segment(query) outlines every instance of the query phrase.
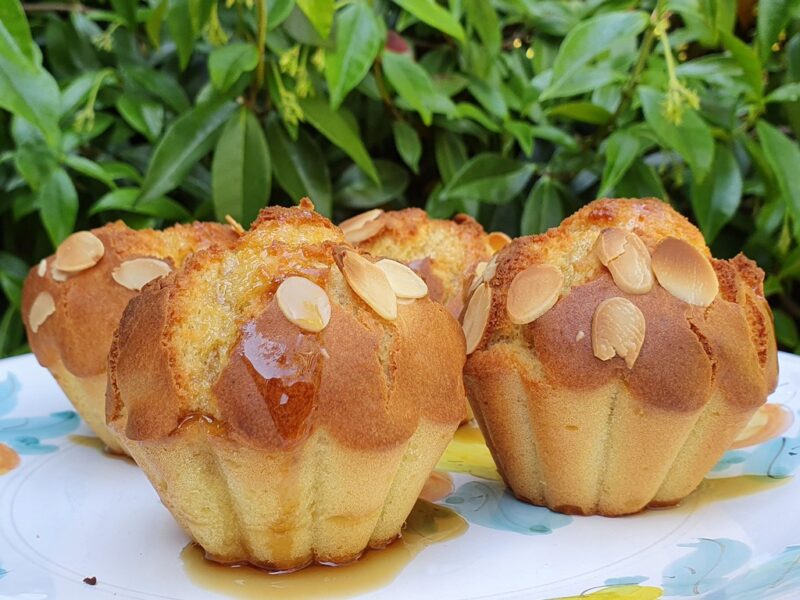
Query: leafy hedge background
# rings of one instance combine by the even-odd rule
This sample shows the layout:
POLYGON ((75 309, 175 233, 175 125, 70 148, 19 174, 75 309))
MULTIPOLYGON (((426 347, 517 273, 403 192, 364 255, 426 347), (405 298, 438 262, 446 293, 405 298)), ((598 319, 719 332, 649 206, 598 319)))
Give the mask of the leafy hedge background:
POLYGON ((27 351, 18 310, 21 283, 28 269, 71 232, 121 218, 134 227, 160 227, 176 221, 233 217, 247 224, 265 202, 289 204, 307 193, 324 213, 337 220, 371 207, 423 206, 437 218, 463 211, 477 217, 487 228, 515 235, 541 232, 587 202, 599 196, 658 196, 698 222, 717 257, 744 251, 768 271, 767 287, 782 348, 800 350, 797 328, 800 307, 800 4, 797 0, 677 0, 639 3, 623 0, 126 0, 24 3, 2 0, 0 4, 0 286, 0 356, 27 351))

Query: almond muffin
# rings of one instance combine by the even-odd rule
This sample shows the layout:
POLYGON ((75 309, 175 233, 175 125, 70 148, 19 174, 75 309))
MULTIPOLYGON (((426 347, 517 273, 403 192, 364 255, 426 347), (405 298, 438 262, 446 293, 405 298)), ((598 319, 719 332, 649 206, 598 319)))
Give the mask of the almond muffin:
POLYGON ((397 211, 386 211, 376 209, 363 213, 339 224, 347 240, 372 255, 391 258, 405 263, 426 281, 432 299, 445 305, 456 318, 463 308, 464 297, 475 272, 483 270, 493 254, 510 242, 510 237, 500 232, 486 233, 481 225, 470 216, 463 214, 456 215, 452 220, 432 219, 422 209, 411 208, 397 211))
POLYGON ((31 349, 42 366, 48 368, 81 416, 113 453, 124 453, 124 449, 105 423, 105 402, 107 359, 114 331, 129 300, 137 295, 144 285, 180 266, 193 252, 215 245, 229 246, 238 237, 228 226, 212 223, 177 225, 161 231, 131 229, 119 221, 88 231, 79 231, 65 239, 55 253, 31 269, 25 281, 22 296, 22 315, 31 349))
POLYGON ((339 564, 355 560, 367 548, 381 548, 396 538, 427 478, 465 413, 463 385, 464 341, 457 321, 439 304, 429 300, 425 283, 408 268, 388 259, 376 261, 347 245, 342 232, 304 200, 298 208, 268 207, 231 249, 216 249, 197 255, 184 266, 145 289, 126 309, 110 353, 107 417, 178 522, 205 549, 207 557, 223 563, 247 563, 277 571, 295 570, 312 563, 339 564))
POLYGON ((728 261, 712 258, 700 232, 667 204, 657 200, 606 199, 592 202, 546 234, 516 239, 498 254, 495 273, 481 278, 462 317, 468 353, 464 382, 475 414, 505 482, 520 499, 564 513, 626 515, 650 507, 674 505, 695 489, 777 384, 777 356, 771 313, 763 294, 763 272, 742 254, 728 261))

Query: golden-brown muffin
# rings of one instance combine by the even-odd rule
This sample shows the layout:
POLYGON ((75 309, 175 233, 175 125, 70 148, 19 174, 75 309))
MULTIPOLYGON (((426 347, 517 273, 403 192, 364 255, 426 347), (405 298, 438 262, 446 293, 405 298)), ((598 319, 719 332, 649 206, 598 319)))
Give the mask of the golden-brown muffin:
POLYGON ((518 498, 565 513, 615 515, 634 513, 646 507, 675 505, 698 485, 777 383, 777 356, 770 309, 763 295, 763 272, 743 255, 727 260, 713 260, 700 232, 667 204, 657 200, 606 199, 591 203, 545 234, 517 239, 498 254, 496 272, 475 290, 463 317, 469 355, 465 369, 465 384, 473 409, 504 479, 518 498))
POLYGON ((347 240, 374 256, 383 256, 404 262, 422 277, 428 285, 431 298, 445 305, 456 318, 463 308, 465 290, 476 270, 482 269, 494 253, 510 241, 507 235, 497 232, 487 234, 479 223, 467 215, 459 214, 452 220, 430 219, 425 211, 415 208, 386 212, 378 208, 356 216, 340 224, 347 240))
POLYGON ((208 557, 221 562, 247 562, 273 570, 295 570, 313 562, 338 564, 356 559, 366 548, 382 548, 397 536, 427 478, 464 414, 463 380, 464 342, 458 323, 442 306, 426 297, 425 283, 403 265, 374 263, 346 243, 341 232, 306 201, 294 208, 268 207, 232 249, 205 252, 147 289, 127 306, 110 353, 107 417, 179 523, 204 548, 208 557))
POLYGON ((105 402, 107 357, 114 331, 126 305, 148 281, 179 267, 191 253, 213 245, 230 245, 238 236, 227 226, 211 223, 179 225, 160 231, 131 229, 119 221, 92 230, 75 233, 64 241, 55 253, 31 269, 25 281, 22 296, 22 314, 30 345, 40 364, 49 369, 80 415, 112 452, 124 454, 124 449, 105 423, 105 402))

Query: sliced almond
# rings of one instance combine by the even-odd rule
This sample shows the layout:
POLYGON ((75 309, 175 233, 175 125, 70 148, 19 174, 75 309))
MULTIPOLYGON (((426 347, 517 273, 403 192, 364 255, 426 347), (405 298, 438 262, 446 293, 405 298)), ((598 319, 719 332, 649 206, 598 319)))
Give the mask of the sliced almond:
POLYGON ((122 263, 112 270, 112 278, 119 284, 131 290, 140 291, 146 284, 155 279, 168 274, 171 270, 170 265, 161 260, 150 258, 135 258, 122 263))
POLYGON ((45 277, 47 268, 47 263, 46 259, 43 258, 38 265, 37 272, 38 276, 41 277, 45 277))
POLYGON ((496 273, 497 267, 497 255, 494 255, 488 262, 482 274, 482 280, 487 283, 491 281, 494 277, 496 273))
POLYGON ((67 280, 70 275, 56 268, 55 264, 52 264, 51 269, 51 276, 54 281, 59 282, 63 282, 67 280))
POLYGON ((463 316, 462 327, 466 341, 466 353, 471 354, 479 345, 484 335, 488 322, 491 307, 492 291, 490 286, 484 282, 478 286, 470 299, 463 316))
POLYGON ((708 259, 689 243, 673 237, 668 237, 657 246, 652 256, 652 267, 659 284, 671 294, 681 300, 690 304, 704 307, 711 304, 719 291, 719 283, 714 270, 708 259))
POLYGON ((575 341, 577 342, 582 340, 585 336, 585 332, 582 330, 581 330, 576 334, 575 341))
POLYGON ((383 271, 387 278, 390 285, 398 298, 411 299, 421 298, 427 295, 428 291, 428 287, 424 280, 417 275, 414 271, 405 265, 390 259, 382 259, 375 264, 383 271))
POLYGON ((383 209, 372 209, 344 221, 339 226, 348 242, 354 244, 361 242, 375 235, 385 227, 385 221, 381 218, 384 213, 383 209))
POLYGON ((375 311, 378 315, 387 320, 393 320, 397 318, 397 298, 383 270, 356 252, 346 250, 342 263, 344 276, 348 283, 355 293, 375 311))
POLYGON ((228 223, 232 230, 240 236, 244 234, 245 230, 241 224, 229 214, 226 214, 225 217, 226 222, 228 223))
POLYGON ((593 249, 597 257, 604 266, 608 266, 609 262, 623 253, 625 247, 627 231, 619 228, 607 228, 600 233, 595 242, 593 249))
POLYGON ((67 273, 75 273, 93 267, 103 257, 105 249, 101 240, 89 231, 79 231, 66 238, 57 249, 54 262, 55 268, 67 273))
POLYGON ((29 314, 29 325, 33 333, 37 333, 42 324, 54 313, 56 309, 53 297, 49 292, 41 292, 34 300, 31 306, 29 314))
POLYGON ((318 332, 324 329, 330 321, 331 315, 331 306, 329 298, 323 288, 303 277, 292 276, 287 278, 281 283, 276 292, 276 299, 279 307, 284 315, 290 322, 307 331, 318 332))
POLYGON ((495 253, 501 250, 510 243, 511 243, 512 239, 506 234, 502 232, 492 232, 488 234, 488 243, 492 248, 495 253))
POLYGON ((516 324, 526 324, 533 321, 548 311, 558 300, 563 284, 564 279, 561 270, 554 266, 545 264, 533 265, 518 273, 511 282, 508 290, 506 307, 510 320, 516 324))
POLYGON ((652 288, 654 281, 649 251, 642 240, 635 233, 627 232, 625 236, 625 241, 622 253, 610 260, 607 266, 617 287, 626 293, 635 294, 644 294, 649 292, 652 288))
POLYGON ((624 359, 629 369, 633 367, 644 341, 646 325, 644 316, 638 307, 625 298, 619 297, 605 299, 599 304, 594 313, 592 324, 592 346, 594 355, 598 358, 605 361, 610 359, 617 355, 624 359))

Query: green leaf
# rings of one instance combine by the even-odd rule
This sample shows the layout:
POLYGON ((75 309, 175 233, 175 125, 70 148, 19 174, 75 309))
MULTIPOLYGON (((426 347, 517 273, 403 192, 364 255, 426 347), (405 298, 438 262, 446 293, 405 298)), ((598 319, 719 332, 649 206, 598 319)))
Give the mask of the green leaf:
POLYGON ((591 65, 582 67, 560 82, 557 88, 547 87, 547 99, 563 98, 582 94, 593 91, 613 83, 625 79, 626 75, 616 70, 609 65, 600 64, 598 65, 591 65))
POLYGON ((404 162, 417 174, 419 169, 419 162, 422 151, 422 145, 418 134, 414 128, 404 121, 395 121, 393 124, 393 134, 396 148, 404 162))
POLYGON ((709 246, 713 243, 723 226, 728 223, 735 214, 741 201, 743 181, 739 166, 731 149, 726 145, 718 143, 715 148, 713 165, 710 175, 698 183, 693 182, 691 189, 691 202, 695 216, 709 246))
POLYGON ((49 176, 43 183, 39 190, 37 202, 41 219, 53 247, 57 247, 73 230, 76 222, 78 207, 78 197, 74 186, 67 172, 60 167, 51 172, 49 176))
POLYGON ((4 0, 0 5, 0 37, 10 37, 14 42, 19 50, 27 60, 36 63, 38 54, 33 41, 30 28, 22 6, 19 0, 4 0))
POLYGON ((242 107, 232 115, 221 134, 215 150, 212 166, 212 192, 216 218, 221 221, 227 213, 241 223, 249 223, 253 221, 262 207, 268 204, 271 187, 271 165, 269 151, 262 127, 254 115, 246 107, 242 107))
POLYGON ((800 221, 800 176, 800 149, 797 142, 791 140, 777 129, 763 120, 759 120, 757 124, 757 132, 766 157, 774 173, 782 197, 795 221, 800 221))
POLYGON ((80 155, 71 154, 64 157, 64 165, 68 167, 74 171, 103 183, 110 188, 117 188, 112 176, 99 164, 80 155))
POLYGON ((799 339, 797 326, 792 318, 780 309, 774 308, 773 311, 774 323, 777 340, 780 344, 793 350, 797 344, 799 339))
POLYGON ((151 9, 150 13, 147 18, 145 25, 147 35, 152 45, 156 48, 160 48, 161 31, 166 14, 168 5, 168 0, 160 0, 157 6, 151 9))
POLYGON ((137 0, 110 0, 114 11, 118 16, 122 18, 128 27, 133 28, 136 26, 136 6, 138 2, 137 0))
POLYGON ((620 130, 611 135, 608 139, 605 150, 605 163, 601 182, 598 197, 604 197, 613 189, 628 170, 638 156, 641 150, 638 138, 631 133, 624 130, 620 130))
POLYGON ((406 55, 384 50, 382 57, 382 65, 387 78, 400 97, 419 113, 425 125, 430 127, 433 112, 448 112, 447 108, 452 108, 452 103, 444 96, 435 90, 433 83, 428 72, 406 55), (442 101, 449 103, 449 107, 442 105, 442 101))
POLYGON ((551 83, 539 99, 544 100, 556 97, 560 87, 570 80, 573 74, 594 58, 605 51, 625 37, 634 38, 647 27, 648 17, 646 13, 638 11, 604 13, 581 22, 571 29, 561 44, 558 54, 553 65, 551 83))
POLYGON ((305 15, 314 28, 323 40, 327 38, 333 26, 334 12, 334 0, 297 0, 296 4, 305 15))
POLYGON ((788 23, 791 17, 793 6, 791 0, 759 0, 758 5, 757 30, 758 56, 762 62, 766 62, 772 53, 771 48, 772 44, 777 41, 780 33, 788 23))
POLYGON ((254 45, 242 42, 236 42, 214 49, 209 56, 209 71, 212 84, 219 91, 226 91, 240 78, 242 74, 254 70, 258 63, 258 50, 254 45))
POLYGON ((455 105, 456 110, 455 115, 458 118, 464 118, 472 120, 479 124, 484 128, 495 133, 501 130, 500 126, 496 123, 481 110, 476 106, 472 104, 464 102, 461 102, 455 105))
POLYGON ((184 90, 176 80, 165 72, 144 67, 126 65, 121 68, 123 78, 140 87, 150 95, 163 101, 170 109, 179 114, 189 110, 191 105, 184 90))
POLYGON ((476 79, 474 79, 469 84, 468 89, 483 107, 499 119, 505 121, 508 117, 508 108, 498 85, 493 85, 488 82, 476 79))
POLYGON ((462 42, 465 40, 465 34, 463 29, 456 18, 446 9, 432 0, 395 0, 393 1, 406 11, 424 23, 462 42))
POLYGON ((519 121, 508 121, 503 125, 504 129, 514 137, 521 148, 526 157, 531 157, 533 152, 534 144, 534 127, 526 123, 519 121))
POLYGON ((166 194, 181 183, 194 165, 211 150, 216 140, 215 135, 236 108, 236 104, 217 98, 213 98, 205 103, 197 105, 177 119, 167 130, 154 150, 142 187, 139 203, 145 204, 166 194))
POLYGON ((654 169, 646 163, 640 158, 635 161, 615 187, 615 195, 619 197, 636 198, 642 198, 653 197, 666 200, 668 197, 662 183, 654 169))
POLYGON ((712 164, 714 149, 713 137, 708 126, 696 112, 688 107, 685 107, 682 121, 679 125, 668 121, 663 112, 665 98, 663 94, 651 88, 639 87, 639 94, 646 121, 650 126, 663 144, 677 152, 689 165, 696 179, 700 182, 707 174, 712 164))
POLYGON ((497 54, 500 50, 502 39, 502 29, 497 14, 494 9, 491 2, 487 0, 465 0, 467 18, 468 22, 477 33, 489 53, 493 54, 497 54))
POLYGON ((127 123, 135 130, 142 134, 152 143, 156 141, 161 132, 164 121, 164 107, 160 104, 129 95, 120 95, 117 100, 116 107, 119 112, 127 123))
POLYGON ((332 110, 328 102, 321 98, 307 98, 299 101, 300 106, 303 111, 305 120, 321 133, 330 141, 345 152, 376 183, 380 180, 368 151, 363 144, 355 119, 346 108, 341 107, 336 111, 332 110))
POLYGON ((269 32, 279 26, 285 21, 292 11, 295 5, 295 0, 267 0, 267 7, 268 21, 267 26, 269 32))
POLYGON ((468 160, 466 147, 460 136, 446 132, 439 132, 436 134, 434 147, 437 165, 442 181, 446 184, 450 182, 454 176, 468 160))
POLYGON ((607 123, 612 117, 611 113, 605 109, 590 102, 571 102, 560 104, 547 112, 548 117, 555 118, 559 117, 582 122, 599 125, 607 123))
POLYGON ((291 139, 277 117, 273 113, 267 121, 267 137, 272 161, 273 175, 280 185, 295 202, 306 196, 310 197, 318 212, 329 217, 332 211, 332 193, 330 176, 325 158, 315 141, 303 128, 299 129, 296 142, 291 139))
POLYGON ((141 175, 137 169, 131 165, 121 162, 112 161, 99 164, 106 174, 115 181, 118 180, 128 180, 137 183, 141 183, 143 179, 141 175))
POLYGON ((334 50, 326 52, 325 75, 329 90, 331 106, 336 110, 349 92, 363 80, 373 63, 384 42, 385 36, 385 29, 371 8, 365 4, 351 4, 340 11, 336 17, 335 41, 334 50))
POLYGON ((140 193, 140 188, 121 188, 108 192, 89 208, 88 215, 92 216, 103 212, 118 211, 159 218, 169 221, 184 221, 191 220, 192 216, 185 208, 173 200, 165 197, 159 197, 145 204, 137 203, 137 199, 140 193))
POLYGON ((762 69, 762 65, 757 54, 753 49, 731 33, 726 31, 719 31, 719 35, 723 45, 731 54, 733 58, 743 70, 744 80, 750 88, 755 98, 759 99, 763 96, 764 82, 764 75, 762 69))
POLYGON ((765 103, 787 103, 800 101, 800 82, 794 82, 778 87, 765 97, 765 103))
POLYGON ((394 199, 401 197, 408 185, 409 179, 407 171, 395 163, 388 161, 379 160, 374 162, 380 176, 380 184, 375 184, 357 165, 352 165, 345 170, 337 182, 334 196, 337 205, 364 210, 385 204, 394 199))
POLYGON ((23 322, 19 312, 14 306, 8 305, 0 322, 0 356, 5 356, 14 355, 30 351, 24 343, 24 335, 23 322))
POLYGON ((42 131, 49 145, 54 148, 58 146, 60 137, 58 122, 60 114, 60 91, 55 80, 43 67, 21 54, 15 42, 4 30, 0 30, 0 107, 26 119, 42 131))
POLYGON ((533 173, 533 165, 523 163, 492 153, 483 153, 472 158, 457 171, 443 191, 444 196, 464 200, 477 200, 488 203, 501 204, 511 201, 527 184, 533 173))
POLYGON ((557 226, 564 217, 559 190, 550 177, 544 176, 535 183, 525 203, 520 224, 520 235, 531 235, 541 233, 552 227, 557 226))
POLYGON ((194 47, 194 40, 196 36, 196 32, 193 27, 190 9, 190 0, 169 0, 169 5, 166 18, 171 37, 175 43, 179 59, 180 70, 184 70, 187 67, 194 47))

